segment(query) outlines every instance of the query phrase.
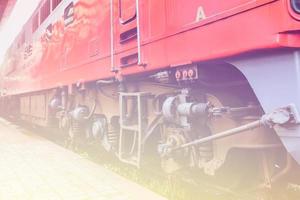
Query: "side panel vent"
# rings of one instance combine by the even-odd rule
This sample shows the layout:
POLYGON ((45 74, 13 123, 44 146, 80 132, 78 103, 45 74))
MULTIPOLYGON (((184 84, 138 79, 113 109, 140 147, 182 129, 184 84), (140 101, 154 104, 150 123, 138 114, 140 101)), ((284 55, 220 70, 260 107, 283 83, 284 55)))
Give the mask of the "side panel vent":
POLYGON ((132 29, 131 29, 120 34, 120 43, 123 44, 130 41, 130 40, 138 38, 137 37, 137 29, 136 27, 132 29))
POLYGON ((136 65, 138 62, 138 54, 136 53, 134 54, 132 54, 121 58, 120 61, 121 66, 120 66, 121 68, 128 67, 134 65, 136 65))

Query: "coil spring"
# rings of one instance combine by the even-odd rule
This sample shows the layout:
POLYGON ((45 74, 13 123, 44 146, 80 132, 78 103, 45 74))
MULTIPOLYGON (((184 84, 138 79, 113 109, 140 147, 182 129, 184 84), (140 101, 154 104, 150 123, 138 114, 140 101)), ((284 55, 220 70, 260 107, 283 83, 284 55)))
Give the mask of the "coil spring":
POLYGON ((76 150, 80 149, 82 145, 86 142, 85 139, 87 138, 83 137, 85 132, 84 131, 84 125, 81 121, 73 120, 72 121, 70 129, 71 130, 70 141, 70 147, 76 150))
POLYGON ((107 132, 107 138, 110 145, 111 143, 111 146, 115 147, 117 145, 119 137, 118 136, 116 132, 107 132))

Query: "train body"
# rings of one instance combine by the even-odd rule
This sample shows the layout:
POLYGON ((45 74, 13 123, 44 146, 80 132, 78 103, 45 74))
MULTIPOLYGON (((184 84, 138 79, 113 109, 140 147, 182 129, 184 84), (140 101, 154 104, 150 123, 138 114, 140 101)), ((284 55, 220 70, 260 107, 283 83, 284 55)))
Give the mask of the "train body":
POLYGON ((138 167, 142 166, 147 152, 157 155, 166 171, 173 171, 185 167, 197 168, 210 175, 214 175, 223 170, 228 170, 227 161, 232 164, 231 156, 241 161, 237 165, 246 163, 245 154, 260 158, 250 164, 254 170, 263 165, 266 182, 272 180, 271 173, 275 176, 283 175, 294 160, 300 164, 300 120, 298 112, 300 108, 299 72, 300 50, 300 4, 295 0, 228 0, 222 2, 215 0, 59 0, 43 0, 34 12, 9 50, 1 69, 1 106, 2 114, 15 117, 42 126, 53 126, 65 131, 73 144, 80 140, 95 139, 108 151, 115 153, 120 160, 138 167), (275 164, 280 165, 282 170, 274 169, 275 164), (270 159, 271 165, 266 164, 265 159, 270 159))

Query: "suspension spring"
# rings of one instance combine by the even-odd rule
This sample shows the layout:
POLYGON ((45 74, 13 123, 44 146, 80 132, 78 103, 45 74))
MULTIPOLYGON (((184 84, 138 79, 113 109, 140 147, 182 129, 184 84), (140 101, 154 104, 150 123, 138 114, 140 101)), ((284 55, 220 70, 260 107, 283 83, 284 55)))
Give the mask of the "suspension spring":
POLYGON ((118 141, 118 136, 116 132, 112 131, 113 132, 108 132, 107 135, 108 142, 114 147, 117 145, 118 141))

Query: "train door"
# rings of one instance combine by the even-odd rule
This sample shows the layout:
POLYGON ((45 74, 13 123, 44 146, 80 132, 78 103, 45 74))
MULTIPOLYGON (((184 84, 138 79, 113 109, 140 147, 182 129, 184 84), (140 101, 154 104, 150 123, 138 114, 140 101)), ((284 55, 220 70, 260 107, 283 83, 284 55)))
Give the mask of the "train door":
POLYGON ((112 0, 112 21, 113 25, 112 30, 112 50, 111 54, 113 54, 112 71, 119 70, 119 69, 135 65, 141 63, 140 56, 140 44, 139 21, 139 6, 136 6, 139 4, 139 0, 112 0))

